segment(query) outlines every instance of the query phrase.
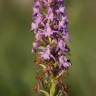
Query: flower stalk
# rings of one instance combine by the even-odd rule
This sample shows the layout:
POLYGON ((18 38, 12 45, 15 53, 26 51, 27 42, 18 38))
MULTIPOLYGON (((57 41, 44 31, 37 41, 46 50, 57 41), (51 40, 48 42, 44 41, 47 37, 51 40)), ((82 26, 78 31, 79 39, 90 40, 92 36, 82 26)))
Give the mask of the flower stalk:
POLYGON ((32 20, 33 18, 31 30, 34 32, 35 38, 33 45, 32 52, 36 54, 36 58, 35 63, 38 67, 39 65, 39 71, 37 77, 36 75, 37 85, 34 89, 36 89, 40 95, 41 96, 45 95, 43 96, 68 96, 67 87, 65 83, 64 82, 64 77, 65 75, 68 71, 71 65, 70 58, 70 52, 69 43, 70 39, 68 29, 68 19, 66 15, 64 3, 65 0, 34 0, 33 9, 33 15, 32 20))

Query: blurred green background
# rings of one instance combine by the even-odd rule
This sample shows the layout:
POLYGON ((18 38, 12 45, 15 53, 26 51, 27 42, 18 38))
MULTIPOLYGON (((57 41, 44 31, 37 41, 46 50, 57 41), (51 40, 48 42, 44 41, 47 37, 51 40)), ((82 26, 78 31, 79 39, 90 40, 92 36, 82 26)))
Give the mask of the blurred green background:
MULTIPOLYGON (((0 0, 0 96, 34 96, 32 92, 32 86, 34 85, 35 81, 34 77, 35 75, 35 70, 36 70, 33 63, 32 62, 33 58, 34 58, 31 52, 32 43, 33 37, 32 33, 30 31, 30 27, 32 19, 32 4, 33 0, 0 0)), ((70 42, 71 50, 71 59, 73 64, 68 77, 66 81, 70 84, 71 88, 70 96, 96 96, 96 0, 66 0, 66 5, 69 18, 69 27, 71 38, 71 44, 70 42)))

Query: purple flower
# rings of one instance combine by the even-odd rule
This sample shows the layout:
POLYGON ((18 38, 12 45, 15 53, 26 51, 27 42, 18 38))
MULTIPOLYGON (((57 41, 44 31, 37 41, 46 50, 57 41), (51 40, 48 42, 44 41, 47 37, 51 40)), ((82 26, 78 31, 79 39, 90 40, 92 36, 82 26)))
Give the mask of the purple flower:
POLYGON ((38 42, 34 42, 33 45, 32 52, 35 52, 38 47, 39 47, 39 43, 38 42))
POLYGON ((35 23, 32 23, 31 26, 31 30, 36 30, 38 27, 39 26, 35 23))
POLYGON ((58 41, 57 50, 60 49, 62 51, 66 50, 65 49, 65 44, 64 40, 61 39, 58 41))
POLYGON ((33 10, 33 14, 39 13, 39 8, 34 7, 33 10))
POLYGON ((52 35, 53 33, 53 32, 48 22, 45 27, 46 27, 45 32, 45 37, 48 36, 52 35))
POLYGON ((40 14, 38 14, 36 21, 35 19, 36 24, 37 24, 41 23, 42 19, 42 15, 40 14))
POLYGON ((64 7, 59 7, 59 11, 63 13, 64 13, 64 7))
POLYGON ((63 6, 59 7, 60 8, 55 11, 59 14, 62 13, 64 13, 65 7, 61 7, 63 6))
POLYGON ((43 35, 40 31, 36 33, 35 37, 36 41, 38 41, 42 40, 43 35))
POLYGON ((67 68, 71 65, 70 64, 67 60, 68 60, 66 57, 62 55, 62 56, 59 57, 59 67, 62 67, 67 68))
POLYGON ((49 60, 51 55, 51 54, 50 50, 51 52, 49 44, 46 48, 42 48, 42 51, 40 53, 41 57, 46 60, 49 60))
POLYGON ((46 17, 47 19, 53 21, 54 15, 52 11, 52 8, 48 7, 48 15, 46 17))
POLYGON ((50 58, 50 53, 47 52, 49 51, 44 51, 46 52, 40 52, 41 57, 45 60, 49 60, 50 58))
POLYGON ((51 49, 50 45, 46 45, 48 46, 44 48, 45 47, 41 48, 42 50, 40 53, 41 57, 45 60, 50 60, 51 58, 55 60, 55 58, 51 53, 51 49))
POLYGON ((61 28, 66 28, 66 26, 65 22, 67 22, 67 17, 65 16, 66 17, 62 17, 61 21, 59 21, 59 31, 60 29, 61 28))

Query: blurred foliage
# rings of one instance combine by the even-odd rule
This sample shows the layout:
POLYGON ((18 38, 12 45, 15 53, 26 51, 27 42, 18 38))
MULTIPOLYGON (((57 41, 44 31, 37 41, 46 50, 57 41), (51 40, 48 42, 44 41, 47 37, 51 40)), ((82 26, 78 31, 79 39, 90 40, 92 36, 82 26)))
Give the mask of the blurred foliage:
MULTIPOLYGON (((32 43, 33 37, 32 33, 30 32, 30 28, 32 16, 32 4, 33 0, 0 0, 0 96, 34 96, 32 92, 32 86, 34 85, 35 81, 35 70, 34 63, 32 63, 34 57, 31 52, 32 43)), ((69 27, 71 38, 70 46, 71 48, 71 59, 73 64, 71 69, 70 70, 68 78, 67 77, 67 82, 70 84, 71 88, 70 96, 96 96, 96 45, 96 11, 95 13, 96 5, 96 0, 66 0, 66 5, 69 18, 69 27)))

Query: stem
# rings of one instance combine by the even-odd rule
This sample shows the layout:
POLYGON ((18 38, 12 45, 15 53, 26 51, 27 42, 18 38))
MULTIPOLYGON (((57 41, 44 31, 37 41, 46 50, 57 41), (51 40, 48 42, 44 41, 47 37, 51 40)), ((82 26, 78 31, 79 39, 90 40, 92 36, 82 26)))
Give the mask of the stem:
POLYGON ((51 82, 50 95, 50 96, 54 96, 55 92, 56 84, 56 80, 52 79, 51 82))

